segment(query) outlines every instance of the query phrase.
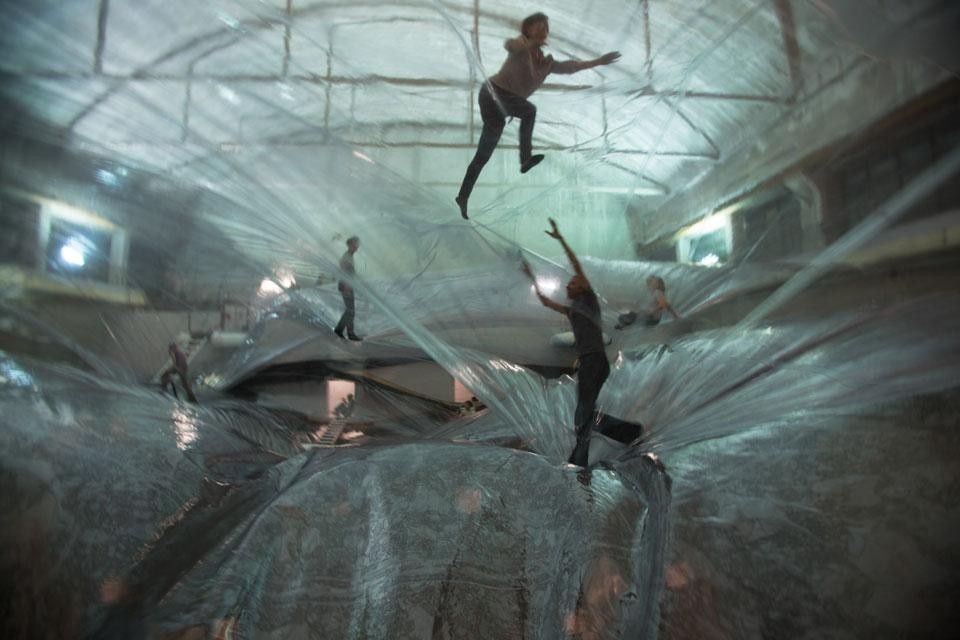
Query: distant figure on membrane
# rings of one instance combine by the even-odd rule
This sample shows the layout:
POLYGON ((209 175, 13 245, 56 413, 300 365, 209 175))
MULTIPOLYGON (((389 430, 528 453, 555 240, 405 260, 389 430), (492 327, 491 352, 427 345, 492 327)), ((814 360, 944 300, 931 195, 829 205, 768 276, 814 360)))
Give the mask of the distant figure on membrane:
POLYGON ((172 363, 170 367, 163 372, 161 379, 161 386, 165 391, 169 385, 173 391, 174 396, 176 396, 176 390, 172 379, 175 374, 179 376, 180 380, 185 392, 186 397, 189 402, 196 403, 197 399, 193 392, 189 381, 188 370, 188 360, 186 356, 174 341, 168 344, 168 352, 172 363))
MULTIPOLYGON (((354 291, 350 283, 345 279, 341 278, 338 283, 338 289, 344 301, 345 310, 334 330, 335 334, 343 340, 343 333, 346 328, 348 338, 352 341, 359 341, 363 339, 356 335, 354 330, 355 310, 355 302, 354 291)), ((347 250, 340 259, 339 266, 341 271, 350 277, 355 275, 354 255, 359 248, 361 242, 357 236, 352 236, 346 240, 347 250)))
POLYGON ((546 57, 541 50, 549 34, 548 17, 542 13, 534 13, 523 20, 519 37, 504 41, 508 55, 499 72, 485 81, 480 90, 478 99, 483 125, 476 153, 466 171, 456 202, 464 219, 468 219, 467 208, 468 200, 481 171, 490 158, 499 141, 508 116, 520 117, 520 172, 526 173, 544 159, 542 154, 532 154, 532 136, 537 108, 527 100, 543 83, 550 73, 569 74, 614 62, 620 57, 620 52, 611 52, 590 61, 555 61, 552 55, 546 57))
MULTIPOLYGON (((651 275, 646 278, 646 284, 653 297, 651 305, 644 317, 644 324, 649 327, 659 325, 664 312, 669 312, 675 320, 682 319, 680 315, 676 312, 667 300, 665 293, 665 282, 660 276, 651 275)), ((631 311, 625 314, 620 314, 615 329, 622 329, 638 320, 638 313, 631 311)))
POLYGON ((595 404, 601 389, 610 372, 610 367, 604 348, 600 304, 577 258, 560 233, 554 220, 550 218, 551 230, 546 233, 560 242, 575 273, 566 286, 567 295, 571 302, 570 306, 563 305, 544 296, 528 263, 524 260, 522 270, 533 282, 537 297, 543 305, 567 316, 573 329, 579 364, 577 372, 577 404, 574 417, 577 443, 569 459, 569 463, 587 468, 592 422, 595 418, 595 404))

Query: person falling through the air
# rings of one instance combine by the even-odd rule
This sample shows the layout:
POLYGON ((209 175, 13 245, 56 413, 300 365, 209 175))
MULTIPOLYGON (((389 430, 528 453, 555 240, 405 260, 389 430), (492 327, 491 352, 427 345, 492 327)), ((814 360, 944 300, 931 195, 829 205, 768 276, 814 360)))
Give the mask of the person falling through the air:
POLYGON ((601 389, 610 373, 610 366, 605 352, 599 301, 576 256, 560 233, 556 223, 553 219, 549 219, 552 228, 546 233, 560 242, 575 273, 566 286, 567 295, 571 302, 569 306, 558 303, 544 296, 528 263, 523 261, 522 270, 532 281, 538 298, 543 305, 567 316, 573 329, 579 365, 577 372, 577 403, 574 418, 577 442, 568 462, 572 464, 587 468, 592 423, 595 418, 595 405, 601 389))
POLYGON ((534 13, 523 20, 519 37, 505 41, 507 57, 499 72, 485 81, 481 87, 478 100, 483 124, 483 128, 475 155, 467 169, 458 194, 455 200, 464 219, 468 218, 467 208, 470 195, 481 171, 490 158, 499 141, 508 116, 520 117, 520 172, 526 173, 544 159, 542 154, 532 154, 532 136, 537 108, 527 100, 543 83, 550 73, 569 74, 614 62, 620 57, 620 52, 611 52, 593 60, 585 61, 569 60, 556 62, 552 55, 544 55, 542 48, 549 34, 549 19, 544 13, 534 13))

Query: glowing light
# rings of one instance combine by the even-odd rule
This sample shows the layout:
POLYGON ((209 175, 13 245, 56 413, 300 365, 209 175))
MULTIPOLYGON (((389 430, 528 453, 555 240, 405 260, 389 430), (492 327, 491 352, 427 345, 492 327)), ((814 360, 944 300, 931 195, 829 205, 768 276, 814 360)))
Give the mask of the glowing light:
POLYGON ((71 239, 61 247, 59 254, 61 261, 65 264, 72 267, 83 267, 85 264, 85 253, 82 245, 77 239, 71 239))
POLYGON ((706 266, 714 266, 720 263, 720 259, 718 255, 712 253, 705 256, 699 260, 698 264, 706 266))
POLYGON ((558 279, 554 278, 537 278, 537 284, 541 292, 545 295, 549 295, 555 292, 559 287, 560 283, 558 279))
POLYGON ((283 287, 272 279, 268 278, 264 278, 261 282, 258 291, 259 295, 264 296, 268 296, 277 295, 283 292, 283 287))
POLYGON ((374 161, 364 154, 356 150, 352 151, 352 153, 354 156, 369 163, 373 164, 375 162, 374 161))

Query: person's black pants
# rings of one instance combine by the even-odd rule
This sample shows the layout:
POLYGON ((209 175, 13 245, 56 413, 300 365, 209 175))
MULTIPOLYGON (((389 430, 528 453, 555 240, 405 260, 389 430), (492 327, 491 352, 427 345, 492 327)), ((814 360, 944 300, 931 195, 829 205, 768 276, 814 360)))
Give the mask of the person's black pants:
POLYGON ((610 372, 610 367, 605 353, 599 352, 580 356, 580 363, 577 376, 577 389, 578 399, 574 417, 577 442, 568 462, 585 468, 588 464, 589 448, 592 424, 595 414, 596 401, 602 387, 610 372))
POLYGON ((193 391, 188 378, 186 374, 182 371, 178 372, 178 373, 188 401, 192 403, 197 403, 197 399, 193 391))
POLYGON ((341 284, 338 288, 342 296, 344 302, 345 310, 340 319, 335 329, 336 333, 341 334, 346 329, 348 335, 354 335, 355 303, 354 292, 352 288, 341 284))
MULTIPOLYGON (((185 392, 186 397, 189 402, 197 403, 197 399, 193 391, 188 378, 184 371, 175 371, 180 379, 185 392)), ((174 372, 172 371, 166 371, 161 378, 161 388, 165 391, 169 388, 175 398, 179 399, 172 377, 174 372)))
POLYGON ((536 114, 536 107, 527 100, 498 87, 489 82, 485 82, 480 89, 478 101, 483 122, 483 128, 475 155, 467 169, 458 196, 461 201, 468 199, 483 168, 489 160, 499 141, 506 122, 506 116, 521 118, 520 129, 520 163, 524 162, 532 156, 532 136, 536 114), (498 104, 491 92, 492 87, 500 104, 498 104))

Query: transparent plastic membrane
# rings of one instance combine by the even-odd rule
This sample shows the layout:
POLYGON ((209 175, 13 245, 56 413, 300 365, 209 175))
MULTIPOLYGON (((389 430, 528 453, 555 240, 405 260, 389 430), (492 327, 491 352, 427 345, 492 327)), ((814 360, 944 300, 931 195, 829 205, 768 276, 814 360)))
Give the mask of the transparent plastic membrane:
MULTIPOLYGON (((576 91, 546 87, 530 99, 540 108, 533 145, 549 158, 529 176, 516 172, 516 123, 509 124, 462 220, 452 199, 481 127, 474 92, 501 62, 501 43, 522 16, 510 3, 164 3, 111 2, 10 6, 2 11, 3 193, 37 202, 41 213, 115 234, 109 251, 89 240, 88 264, 110 264, 121 238, 129 253, 122 301, 108 283, 72 276, 68 253, 34 256, 57 285, 24 302, 32 281, 4 274, 0 291, 0 464, 4 637, 53 638, 573 638, 948 637, 959 562, 951 542, 960 518, 949 491, 960 479, 955 407, 960 365, 956 263, 851 268, 850 255, 874 242, 911 207, 957 176, 960 151, 953 147, 826 247, 784 260, 747 257, 717 266, 636 259, 636 238, 706 202, 716 181, 744 182, 726 193, 750 192, 752 173, 783 171, 808 142, 793 127, 830 95, 830 112, 865 110, 846 137, 870 124, 870 106, 891 90, 862 69, 891 65, 903 99, 956 69, 956 45, 942 36, 957 10, 934 3, 888 3, 869 12, 851 3, 546 3, 554 56, 583 59, 621 49, 620 63, 573 76, 576 91), (627 428, 592 437, 589 480, 565 462, 574 446, 575 350, 560 341, 570 322, 540 304, 519 266, 527 259, 545 293, 560 302, 571 271, 556 241, 542 234, 554 217, 599 295, 612 370, 597 400, 600 418, 627 428), (348 381, 356 394, 338 446, 316 446, 317 417, 306 410, 332 381, 348 381), (158 390, 169 341, 189 342, 193 404, 158 390), (620 314, 650 307, 649 275, 661 276, 679 319, 615 329, 620 314), (452 378, 482 406, 422 391, 416 376, 452 378), (344 308, 338 280, 356 293, 356 343, 333 334, 344 308), (360 238, 355 275, 340 269, 347 237, 360 238), (803 67, 794 71, 782 34, 788 14, 803 67)), ((26 251, 7 242, 4 264, 26 251)), ((75 227, 47 223, 52 238, 75 227)))

